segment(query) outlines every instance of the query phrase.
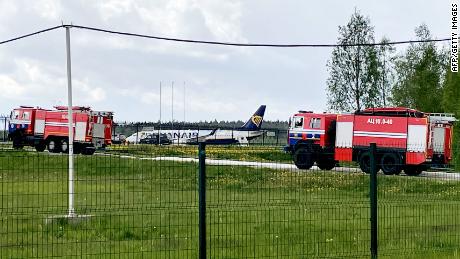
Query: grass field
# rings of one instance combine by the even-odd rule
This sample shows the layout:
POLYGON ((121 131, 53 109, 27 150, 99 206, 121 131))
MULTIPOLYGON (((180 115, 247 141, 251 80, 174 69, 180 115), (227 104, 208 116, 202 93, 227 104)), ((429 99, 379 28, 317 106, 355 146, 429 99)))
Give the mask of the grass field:
MULTIPOLYGON (((206 148, 206 154, 208 158, 219 159, 230 159, 248 161, 271 162, 291 162, 292 160, 291 155, 284 152, 282 146, 262 146, 258 145, 244 146, 233 145, 227 146, 216 146, 208 145, 206 148)), ((146 145, 113 145, 108 150, 108 152, 118 154, 133 154, 141 156, 180 156, 184 157, 195 156, 199 147, 195 145, 184 145, 178 146, 174 145, 168 146, 146 145)))
MULTIPOLYGON (((198 219, 197 164, 123 158, 119 156, 76 156, 76 207, 78 213, 93 215, 89 220, 77 225, 70 224, 64 220, 58 220, 51 224, 44 224, 48 216, 65 214, 67 209, 67 157, 60 155, 51 155, 46 153, 2 151, 0 155, 1 208, 0 213, 0 258, 51 257, 62 256, 68 258, 82 255, 86 258, 167 258, 198 258, 198 219)), ((368 176, 358 173, 307 172, 303 173, 247 167, 207 166, 208 255, 212 258, 277 257, 309 258, 314 257, 338 257, 369 258, 369 217, 368 176)), ((383 256, 402 258, 442 258, 459 256, 460 240, 458 217, 460 210, 460 183, 412 177, 397 177, 379 176, 379 253, 383 256)), ((192 151, 180 151, 185 156, 196 156, 196 147, 192 151)))
MULTIPOLYGON (((247 161, 292 163, 292 158, 290 154, 283 151, 283 146, 256 145, 244 146, 233 145, 227 146, 215 146, 209 145, 206 147, 207 153, 207 157, 213 159, 225 159, 247 161)), ((179 145, 162 146, 143 144, 145 145, 113 145, 107 148, 106 153, 115 154, 120 154, 133 155, 145 157, 160 156, 192 157, 196 155, 198 146, 194 145, 179 145)), ((456 171, 460 171, 460 131, 455 131, 455 134, 453 144, 454 158, 451 163, 450 168, 456 171)), ((11 148, 11 143, 0 143, 0 150, 7 148, 11 148)), ((31 151, 35 149, 30 147, 24 148, 31 151)), ((357 167, 356 165, 352 165, 353 167, 357 167)))

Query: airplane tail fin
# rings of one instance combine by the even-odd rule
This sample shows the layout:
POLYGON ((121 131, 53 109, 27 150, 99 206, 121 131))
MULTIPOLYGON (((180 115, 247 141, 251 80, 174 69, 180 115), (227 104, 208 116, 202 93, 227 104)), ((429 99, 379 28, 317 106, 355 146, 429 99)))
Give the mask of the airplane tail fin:
POLYGON ((261 105, 255 113, 251 117, 240 129, 243 130, 260 130, 262 123, 266 107, 266 105, 261 105))

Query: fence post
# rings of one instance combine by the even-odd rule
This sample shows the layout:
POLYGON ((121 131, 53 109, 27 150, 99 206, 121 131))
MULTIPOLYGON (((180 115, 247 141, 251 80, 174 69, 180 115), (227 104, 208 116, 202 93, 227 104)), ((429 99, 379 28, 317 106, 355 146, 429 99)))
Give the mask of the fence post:
POLYGON ((136 123, 136 144, 138 144, 139 140, 139 123, 136 123))
POLYGON ((279 144, 279 134, 280 130, 278 128, 276 131, 276 146, 280 145, 279 144))
POLYGON ((206 143, 199 143, 199 172, 198 181, 199 187, 198 185, 199 197, 199 259, 206 259, 206 164, 205 166, 206 154, 205 149, 206 143))
POLYGON ((7 118, 5 115, 4 120, 4 125, 3 140, 4 142, 7 141, 6 135, 8 130, 10 129, 8 128, 7 130, 7 118))
POLYGON ((112 139, 115 139, 116 133, 117 124, 113 122, 113 119, 112 122, 112 139))
POLYGON ((378 250, 378 242, 377 238, 378 230, 377 217, 378 219, 377 210, 377 173, 376 150, 376 143, 371 143, 370 146, 370 186, 370 211, 371 233, 371 258, 377 258, 378 250))

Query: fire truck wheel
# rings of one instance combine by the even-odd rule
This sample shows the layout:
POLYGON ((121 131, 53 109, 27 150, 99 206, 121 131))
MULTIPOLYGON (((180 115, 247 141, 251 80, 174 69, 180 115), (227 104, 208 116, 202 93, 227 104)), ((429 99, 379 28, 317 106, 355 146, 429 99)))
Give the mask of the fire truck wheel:
POLYGON ((410 166, 406 166, 404 169, 405 174, 409 176, 416 176, 420 175, 423 171, 423 169, 419 166, 414 166, 408 165, 410 166))
POLYGON ((380 161, 381 167, 382 170, 385 175, 391 175, 395 174, 397 175, 401 173, 402 169, 402 160, 401 156, 395 153, 387 153, 383 154, 380 161))
POLYGON ((76 154, 80 154, 81 152, 81 145, 79 143, 75 143, 74 141, 73 149, 73 153, 76 154))
POLYGON ((83 147, 81 153, 84 155, 93 155, 95 152, 95 148, 87 147, 83 147))
POLYGON ((46 148, 46 144, 43 142, 41 142, 36 145, 35 146, 36 151, 39 152, 43 152, 46 148))
POLYGON ((60 147, 58 145, 56 140, 54 139, 50 139, 48 142, 47 147, 49 152, 55 153, 59 153, 60 151, 60 147))
POLYGON ((333 157, 329 156, 322 156, 324 157, 320 157, 316 162, 317 166, 322 170, 330 170, 334 168, 336 163, 336 162, 333 157))
POLYGON ((60 142, 61 151, 64 153, 68 153, 69 147, 68 140, 66 139, 62 139, 60 142))
POLYGON ((370 174, 370 157, 371 157, 369 152, 364 152, 362 153, 361 153, 358 160, 360 167, 360 168, 364 173, 369 174, 370 174))
POLYGON ((295 152, 294 153, 294 162, 298 169, 309 169, 313 166, 314 162, 312 155, 311 146, 303 146, 298 148, 297 148, 295 152))
POLYGON ((16 149, 22 149, 23 147, 22 140, 21 142, 21 137, 17 136, 13 138, 13 148, 16 149))

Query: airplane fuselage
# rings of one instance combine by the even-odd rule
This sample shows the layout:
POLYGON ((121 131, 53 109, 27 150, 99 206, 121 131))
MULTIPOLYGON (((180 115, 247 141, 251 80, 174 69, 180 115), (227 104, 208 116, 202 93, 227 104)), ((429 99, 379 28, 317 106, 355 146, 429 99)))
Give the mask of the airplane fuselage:
POLYGON ((138 143, 142 139, 146 138, 150 135, 155 134, 164 134, 170 139, 173 144, 195 144, 199 142, 204 142, 212 144, 231 144, 235 143, 244 144, 248 144, 248 140, 255 138, 262 135, 264 131, 232 130, 222 130, 218 129, 212 134, 212 130, 164 130, 142 131, 134 134, 130 136, 126 139, 129 143, 138 143))
POLYGON ((238 128, 233 130, 223 130, 219 129, 211 130, 162 130, 144 131, 136 133, 128 137, 126 140, 131 143, 137 143, 142 139, 154 134, 161 135, 165 134, 173 144, 195 144, 202 142, 213 144, 230 144, 235 143, 244 144, 248 144, 248 141, 259 136, 263 135, 264 132, 261 129, 262 122, 266 107, 265 105, 261 105, 254 114, 250 117, 248 121, 238 128))

